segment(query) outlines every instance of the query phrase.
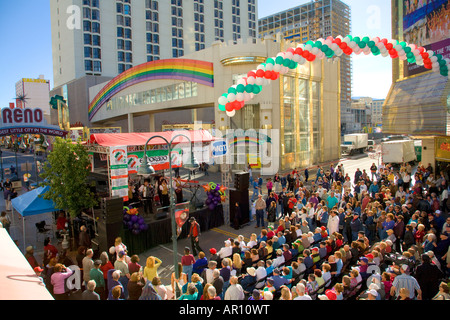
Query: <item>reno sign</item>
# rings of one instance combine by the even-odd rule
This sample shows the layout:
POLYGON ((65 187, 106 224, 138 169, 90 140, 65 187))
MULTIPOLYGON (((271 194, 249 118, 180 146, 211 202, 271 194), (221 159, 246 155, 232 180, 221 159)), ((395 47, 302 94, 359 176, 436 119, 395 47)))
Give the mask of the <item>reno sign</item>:
POLYGON ((33 109, 29 108, 23 108, 25 109, 17 108, 12 109, 10 108, 5 108, 1 110, 0 131, 0 136, 4 136, 18 134, 43 134, 53 136, 58 136, 62 137, 67 135, 66 131, 61 130, 59 126, 48 125, 45 119, 43 111, 38 108, 33 109))

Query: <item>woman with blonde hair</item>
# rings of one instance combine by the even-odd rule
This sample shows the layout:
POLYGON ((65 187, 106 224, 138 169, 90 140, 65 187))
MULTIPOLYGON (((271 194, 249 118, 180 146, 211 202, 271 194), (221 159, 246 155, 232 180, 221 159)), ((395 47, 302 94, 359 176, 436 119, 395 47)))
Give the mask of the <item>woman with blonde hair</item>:
POLYGON ((116 237, 115 240, 114 245, 116 257, 116 261, 118 258, 118 256, 121 251, 125 252, 126 259, 125 260, 127 264, 131 262, 131 258, 128 255, 127 247, 124 243, 123 245, 122 238, 120 237, 116 237))
POLYGON ((138 300, 142 293, 142 290, 145 284, 142 280, 140 275, 139 272, 135 272, 131 274, 130 280, 127 285, 128 292, 128 296, 129 294, 128 300, 138 300))
POLYGON ((157 270, 163 262, 158 258, 153 256, 149 256, 146 261, 146 267, 145 265, 143 274, 144 278, 151 282, 152 281, 154 277, 158 276, 158 274, 157 270))
POLYGON ((283 285, 282 287, 281 285, 281 295, 280 300, 293 300, 293 297, 291 291, 287 286, 283 285))
POLYGON ((236 253, 233 256, 233 260, 231 266, 232 266, 232 270, 235 272, 235 276, 239 276, 241 275, 242 261, 240 254, 236 253))

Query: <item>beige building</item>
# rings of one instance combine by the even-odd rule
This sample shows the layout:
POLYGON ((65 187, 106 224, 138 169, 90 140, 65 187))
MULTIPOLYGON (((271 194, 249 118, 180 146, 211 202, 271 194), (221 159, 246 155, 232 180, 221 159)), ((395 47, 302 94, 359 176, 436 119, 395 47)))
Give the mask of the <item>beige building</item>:
POLYGON ((271 57, 276 57, 277 54, 297 45, 272 36, 265 39, 238 40, 237 44, 218 42, 213 43, 212 47, 175 59, 170 59, 165 62, 150 62, 131 69, 110 81, 90 88, 89 121, 95 126, 122 126, 122 132, 159 131, 172 124, 192 124, 198 121, 208 124, 214 124, 216 132, 228 139, 228 154, 233 154, 234 162, 231 168, 242 169, 247 166, 248 158, 242 157, 242 150, 248 151, 254 143, 259 146, 268 145, 269 153, 273 163, 279 163, 275 167, 264 163, 266 159, 262 157, 263 167, 268 169, 264 173, 271 174, 279 170, 304 167, 323 162, 339 159, 340 134, 340 60, 318 60, 312 63, 308 62, 283 75, 277 80, 263 85, 262 92, 258 94, 231 118, 218 108, 218 98, 241 78, 271 57), (256 134, 248 134, 247 130, 255 129, 256 134))

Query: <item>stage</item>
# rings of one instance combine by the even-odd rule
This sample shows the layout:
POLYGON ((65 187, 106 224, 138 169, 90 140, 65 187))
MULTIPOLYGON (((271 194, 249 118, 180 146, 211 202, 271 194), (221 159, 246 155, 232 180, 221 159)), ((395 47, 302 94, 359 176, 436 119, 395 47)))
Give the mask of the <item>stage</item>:
MULTIPOLYGON (((129 255, 140 254, 152 248, 161 244, 172 243, 172 231, 171 218, 170 217, 159 220, 151 219, 148 223, 149 228, 145 231, 141 231, 137 236, 127 229, 122 227, 121 231, 121 235, 123 242, 127 246, 129 255)), ((223 205, 219 204, 213 212, 206 206, 189 213, 189 217, 194 217, 200 225, 202 233, 213 228, 219 227, 224 224, 224 218, 223 205)), ((190 223, 187 221, 183 226, 182 231, 178 239, 186 238, 189 232, 190 223)))

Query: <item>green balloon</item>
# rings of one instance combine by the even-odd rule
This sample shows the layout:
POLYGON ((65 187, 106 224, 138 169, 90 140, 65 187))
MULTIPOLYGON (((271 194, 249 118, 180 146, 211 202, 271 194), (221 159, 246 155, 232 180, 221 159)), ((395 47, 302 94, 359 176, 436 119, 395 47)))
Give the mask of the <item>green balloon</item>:
POLYGON ((368 44, 369 47, 371 48, 375 47, 375 42, 373 41, 369 41, 368 44))
POLYGON ((266 61, 267 64, 273 64, 274 66, 275 62, 273 58, 268 58, 266 61))
POLYGON ((331 58, 334 54, 334 51, 332 49, 328 49, 326 53, 325 53, 327 57, 331 58))
POLYGON ((325 44, 325 45, 322 46, 321 49, 324 53, 329 49, 329 46, 325 44))
POLYGON ((404 50, 407 54, 410 53, 411 53, 411 48, 407 46, 405 48, 404 46, 404 50))
POLYGON ((403 41, 399 43, 404 49, 406 46, 406 42, 403 41))
POLYGON ((410 52, 406 54, 407 58, 411 59, 414 58, 414 54, 411 52, 410 52))
POLYGON ((380 49, 379 51, 378 47, 373 47, 372 46, 371 51, 373 54, 380 53, 380 49))
POLYGON ((311 40, 310 40, 306 42, 306 45, 309 44, 312 46, 314 46, 314 42, 311 40))
POLYGON ((236 91, 239 93, 243 93, 245 90, 245 85, 241 84, 237 85, 236 91))
POLYGON ((296 62, 292 60, 289 66, 290 69, 296 69, 297 67, 297 62, 296 62))
POLYGON ((437 60, 442 60, 443 58, 444 57, 440 54, 438 54, 435 56, 439 59, 437 60))
POLYGON ((320 49, 322 46, 322 42, 320 41, 316 41, 315 45, 314 46, 320 49))
POLYGON ((259 94, 261 91, 261 87, 257 85, 254 85, 253 88, 253 93, 255 94, 259 94))
POLYGON ((353 40, 353 37, 350 35, 345 36, 351 40, 353 40))
POLYGON ((282 65, 284 61, 284 58, 280 56, 276 57, 276 61, 275 59, 276 64, 282 65))
POLYGON ((228 93, 231 93, 236 94, 237 93, 236 89, 232 87, 231 86, 228 90, 228 93))
POLYGON ((361 41, 360 37, 357 36, 353 38, 353 41, 357 43, 359 43, 361 41))
POLYGON ((367 36, 366 36, 362 38, 362 41, 366 42, 367 44, 370 40, 371 39, 367 36))
POLYGON ((246 84, 245 91, 248 93, 252 93, 253 91, 253 86, 252 84, 248 84, 247 86, 246 84))
POLYGON ((439 60, 438 62, 441 67, 444 66, 446 66, 446 61, 444 60, 439 60))
POLYGON ((226 111, 226 109, 225 105, 220 105, 219 103, 219 110, 222 111, 226 111))
POLYGON ((283 66, 288 67, 289 67, 291 60, 289 59, 285 59, 283 63, 283 66))
POLYGON ((358 43, 358 46, 362 49, 366 47, 366 43, 363 41, 362 41, 358 43))

